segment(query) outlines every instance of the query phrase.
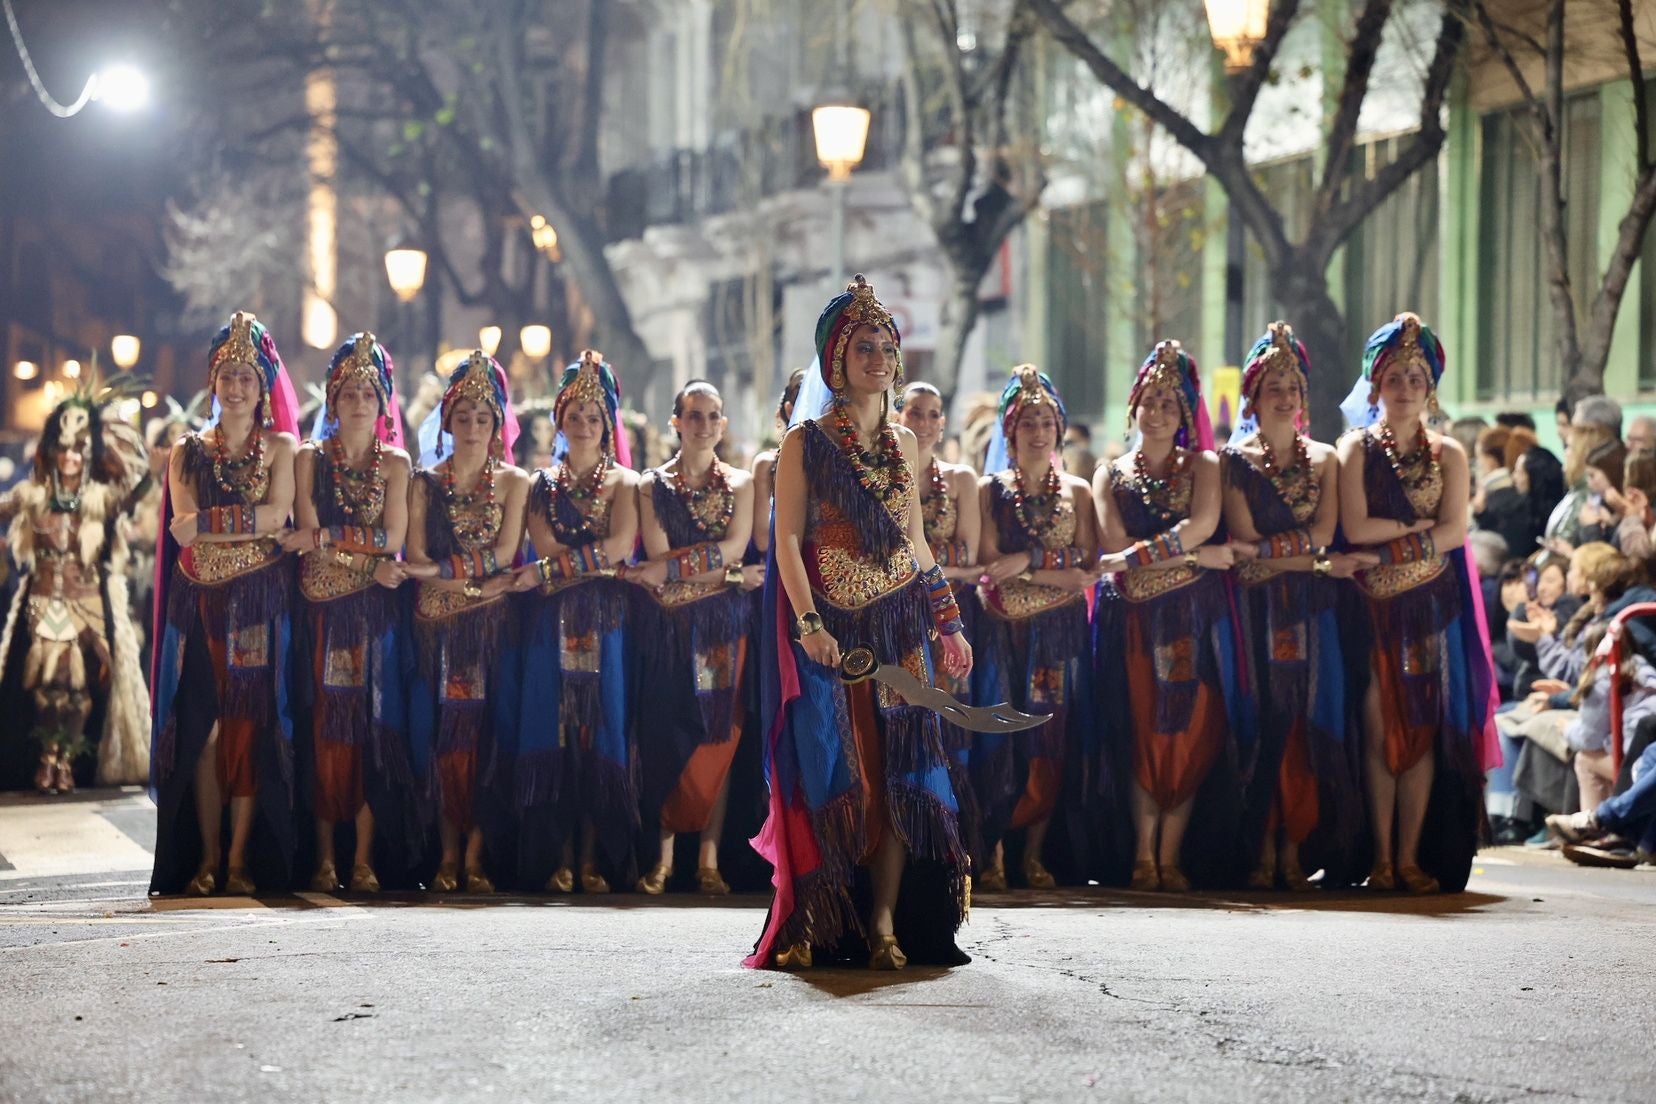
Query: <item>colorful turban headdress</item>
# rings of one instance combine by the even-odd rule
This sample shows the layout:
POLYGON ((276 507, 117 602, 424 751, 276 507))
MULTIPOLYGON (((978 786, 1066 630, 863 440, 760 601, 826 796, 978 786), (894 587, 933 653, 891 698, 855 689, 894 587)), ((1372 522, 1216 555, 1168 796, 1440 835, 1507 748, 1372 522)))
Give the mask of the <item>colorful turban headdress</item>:
POLYGON ((892 386, 901 389, 904 382, 904 371, 901 352, 901 336, 890 311, 875 297, 873 288, 860 272, 848 283, 845 291, 831 300, 820 314, 816 329, 816 345, 821 377, 830 390, 838 395, 846 387, 845 356, 851 336, 860 325, 872 325, 887 328, 897 348, 897 364, 892 386))
POLYGON ((504 370, 494 359, 480 350, 474 350, 465 362, 455 369, 440 402, 419 427, 422 466, 431 467, 452 448, 452 438, 447 427, 454 405, 464 399, 487 406, 495 416, 497 431, 489 450, 497 460, 509 455, 518 434, 518 423, 512 408, 504 370))
POLYGON ((553 422, 557 432, 553 453, 560 460, 568 453, 568 443, 561 430, 564 417, 570 407, 587 403, 598 405, 605 413, 603 450, 624 467, 631 467, 630 445, 619 416, 621 395, 618 381, 613 368, 596 349, 582 350, 579 360, 567 366, 561 378, 553 408, 553 422))
POLYGON ((1374 332, 1366 341, 1361 374, 1341 407, 1349 426, 1366 427, 1378 420, 1380 390, 1384 376, 1391 368, 1413 364, 1420 366, 1430 380, 1429 407, 1437 409, 1437 387, 1446 368, 1446 354, 1441 343, 1429 327, 1413 312, 1403 312, 1374 332))
POLYGON ((337 420, 329 413, 337 407, 337 393, 348 381, 365 380, 373 387, 379 399, 382 418, 376 429, 376 436, 385 444, 399 448, 404 446, 404 434, 401 416, 394 394, 394 365, 390 354, 377 340, 373 333, 364 331, 352 335, 336 351, 330 361, 325 383, 324 400, 313 423, 312 438, 318 440, 328 439, 337 431, 337 420))
MULTIPOLYGON (((1274 321, 1254 344, 1245 358, 1240 381, 1241 418, 1230 439, 1234 442, 1254 433, 1258 427, 1256 404, 1259 389, 1268 375, 1274 371, 1292 372, 1297 376, 1305 405, 1309 405, 1309 384, 1310 360, 1304 345, 1294 337, 1292 326, 1283 321, 1274 321)), ((1308 411, 1303 408, 1296 420, 1296 428, 1305 428, 1308 411)))
MULTIPOLYGON (((293 386, 271 336, 266 328, 251 312, 235 311, 227 325, 220 329, 210 346, 208 385, 210 394, 215 388, 219 372, 228 364, 244 364, 254 368, 259 376, 262 395, 256 419, 263 426, 297 435, 299 406, 293 386)), ((215 396, 210 424, 217 424, 219 407, 215 396)))
POLYGON ((1138 368, 1128 400, 1129 430, 1146 391, 1155 386, 1164 386, 1173 390, 1179 400, 1181 411, 1181 424, 1174 440, 1179 447, 1210 450, 1215 446, 1211 422, 1202 394, 1197 364, 1177 340, 1164 340, 1157 344, 1150 354, 1138 368))
POLYGON ((1060 444, 1067 425, 1067 412, 1062 399, 1050 377, 1032 364, 1027 363, 1013 368, 999 399, 996 423, 992 431, 985 459, 985 471, 991 473, 1007 469, 1012 461, 1012 444, 1017 421, 1025 410, 1041 406, 1049 406, 1056 416, 1060 444))

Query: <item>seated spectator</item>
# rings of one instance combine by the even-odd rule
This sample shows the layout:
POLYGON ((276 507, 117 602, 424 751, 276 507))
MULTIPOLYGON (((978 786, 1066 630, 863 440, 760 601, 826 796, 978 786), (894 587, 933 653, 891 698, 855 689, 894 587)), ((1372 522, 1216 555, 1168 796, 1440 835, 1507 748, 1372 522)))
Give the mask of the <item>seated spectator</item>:
POLYGON ((1527 592, 1526 600, 1512 611, 1507 622, 1507 638, 1516 662, 1513 690, 1514 699, 1521 700, 1530 694, 1536 680, 1542 677, 1536 646, 1545 629, 1569 622, 1583 601, 1569 591, 1570 560, 1548 550, 1540 550, 1528 560, 1525 576, 1527 592))
POLYGON ((1630 455, 1656 455, 1656 418, 1649 415, 1638 415, 1628 423, 1625 439, 1630 455))
POLYGON ((1620 440, 1611 440, 1597 446, 1587 457, 1585 475, 1588 494, 1577 515, 1580 523, 1580 544, 1602 542, 1614 544, 1614 536, 1621 520, 1619 510, 1612 504, 1621 501, 1621 492, 1628 452, 1620 440))
POLYGON ((1520 411, 1511 411, 1495 414, 1495 424, 1513 430, 1522 429, 1534 436, 1537 427, 1534 419, 1529 413, 1520 411))
POLYGON ((1528 503, 1513 483, 1512 474, 1505 462, 1511 431, 1501 425, 1484 430, 1479 436, 1476 453, 1477 481, 1471 504, 1476 529, 1500 534, 1510 552, 1519 555, 1527 554, 1534 536, 1530 531, 1528 503))
POLYGON ((1590 497, 1586 484, 1587 458, 1600 446, 1620 439, 1622 415, 1620 405, 1606 396, 1596 395, 1584 398, 1575 404, 1569 426, 1564 463, 1566 494, 1549 517, 1544 535, 1549 547, 1567 553, 1585 542, 1581 533, 1580 511, 1590 497))
POLYGON ((1628 558, 1644 563, 1650 562, 1653 552, 1652 529, 1656 524, 1656 515, 1650 502, 1656 495, 1656 454, 1629 453, 1621 495, 1606 500, 1621 514, 1621 521, 1617 528, 1614 542, 1628 558))
POLYGON ((1506 628, 1508 621, 1529 597, 1525 576, 1527 564, 1521 559, 1510 559, 1503 564, 1493 580, 1483 579, 1486 585, 1493 583, 1493 595, 1486 588, 1485 600, 1486 618, 1489 628, 1497 685, 1503 702, 1514 700, 1513 682, 1519 664, 1506 628))
POLYGON ((1515 457, 1512 467, 1514 488, 1525 498, 1527 506, 1527 535, 1529 540, 1512 549, 1515 555, 1526 549, 1540 545, 1550 516, 1564 496, 1565 489, 1562 465, 1551 451, 1536 444, 1515 457))
POLYGON ((1642 862, 1656 863, 1656 741, 1651 741, 1623 770, 1630 783, 1622 792, 1593 807, 1546 817, 1546 827, 1564 842, 1564 855, 1572 861, 1585 865, 1631 868, 1642 862))

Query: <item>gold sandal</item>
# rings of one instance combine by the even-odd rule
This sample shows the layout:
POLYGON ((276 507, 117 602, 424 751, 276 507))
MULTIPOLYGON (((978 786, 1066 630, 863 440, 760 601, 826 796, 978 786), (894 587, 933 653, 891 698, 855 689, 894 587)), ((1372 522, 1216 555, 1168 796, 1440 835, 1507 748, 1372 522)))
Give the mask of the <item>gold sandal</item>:
POLYGON ((699 867, 697 873, 698 888, 700 893, 704 895, 721 896, 728 895, 731 891, 731 887, 723 878, 717 867, 699 867))
POLYGON ((869 970, 899 970, 905 968, 908 963, 907 957, 898 944, 895 935, 875 936, 869 961, 869 970))
POLYGON ((666 889, 667 883, 673 872, 671 864, 661 863, 655 866, 644 876, 639 879, 636 884, 636 890, 641 893, 654 896, 663 894, 666 889))

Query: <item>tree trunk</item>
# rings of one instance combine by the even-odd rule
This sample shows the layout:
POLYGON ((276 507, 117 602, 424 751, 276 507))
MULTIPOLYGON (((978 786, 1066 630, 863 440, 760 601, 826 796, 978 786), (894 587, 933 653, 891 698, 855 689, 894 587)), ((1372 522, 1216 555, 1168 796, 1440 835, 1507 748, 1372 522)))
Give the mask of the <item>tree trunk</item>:
POLYGON ((1361 367, 1361 350, 1347 332, 1346 319, 1329 294, 1326 278, 1307 273, 1296 256, 1290 258, 1283 268, 1273 273, 1273 289, 1297 338, 1305 345, 1312 367, 1310 374, 1311 431, 1316 440, 1332 442, 1344 431, 1344 425, 1339 408, 1361 367))
POLYGON ((959 384, 960 369, 967 341, 978 320, 980 308, 977 292, 979 281, 968 274, 962 275, 951 265, 951 272, 955 277, 942 305, 937 345, 933 359, 933 367, 928 381, 934 384, 945 397, 945 409, 959 384))

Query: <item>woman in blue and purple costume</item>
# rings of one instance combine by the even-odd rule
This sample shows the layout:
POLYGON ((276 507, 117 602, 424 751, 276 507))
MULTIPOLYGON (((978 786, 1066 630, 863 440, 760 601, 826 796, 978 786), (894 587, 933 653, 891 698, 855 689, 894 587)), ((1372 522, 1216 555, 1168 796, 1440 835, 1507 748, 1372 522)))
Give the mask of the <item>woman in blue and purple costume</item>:
POLYGON ((505 463, 518 434, 502 367, 478 349, 455 370, 440 403, 419 428, 423 467, 412 479, 406 547, 410 571, 435 568, 435 576, 417 579, 412 629, 417 659, 409 700, 410 746, 416 772, 437 804, 441 859, 429 886, 437 892, 454 892, 463 882, 467 892, 492 893, 495 882, 487 869, 503 867, 511 821, 506 792, 516 717, 516 611, 507 598, 517 584, 513 570, 521 548, 528 477, 521 469, 505 463))
POLYGON ((1015 367, 1002 393, 980 490, 982 582, 974 693, 981 702, 1009 701, 1022 711, 1051 716, 1041 727, 1013 736, 985 733, 974 738, 971 763, 974 789, 982 810, 983 867, 979 882, 985 889, 1006 889, 1002 837, 1009 831, 1023 831, 1022 876, 1028 888, 1051 889, 1056 882, 1043 863, 1043 845, 1059 798, 1075 726, 1085 724, 1091 689, 1086 590, 1098 581, 1098 527, 1087 481, 1060 471, 1056 462, 1067 422, 1062 400, 1049 377, 1030 364, 1015 367))
POLYGON ((646 560, 625 576, 642 587, 635 626, 639 666, 650 682, 637 707, 646 855, 656 860, 637 888, 651 895, 663 893, 673 872, 675 837, 682 832, 698 833, 697 887, 703 894, 724 895, 731 889, 719 872, 719 852, 727 800, 727 786, 742 727, 741 679, 747 653, 750 607, 740 564, 751 530, 753 482, 749 473, 726 465, 714 454, 727 426, 719 391, 705 380, 692 380, 675 396, 672 420, 681 448, 666 464, 643 474, 637 501, 646 560))
POLYGON ((1335 582, 1379 561, 1373 554, 1330 552, 1339 522, 1339 463, 1332 446, 1310 440, 1304 432, 1310 365, 1308 355, 1286 322, 1274 322, 1247 354, 1240 387, 1243 418, 1231 446, 1221 451, 1225 522, 1233 539, 1256 547, 1235 569, 1240 613, 1257 728, 1247 772, 1243 834, 1256 861, 1249 887, 1267 889, 1280 884, 1295 892, 1311 888, 1305 869, 1328 871, 1327 884, 1346 880, 1362 825, 1355 738, 1350 739, 1339 619, 1343 589, 1335 582))
POLYGON ((296 461, 295 528, 281 538, 285 549, 300 554, 300 589, 308 611, 299 638, 311 731, 310 754, 304 757, 316 832, 316 867, 309 888, 330 893, 341 887, 335 856, 336 825, 349 824, 355 833, 349 889, 376 893, 380 887, 374 863, 377 820, 393 825, 390 847, 398 866, 413 866, 421 833, 407 740, 402 607, 397 590, 408 577, 436 577, 435 566, 414 567, 399 560, 407 530, 411 460, 403 448, 402 422, 395 400, 392 358, 370 332, 347 338, 329 362, 323 403, 310 441, 301 448, 296 461))
POLYGON ((871 969, 899 969, 911 960, 951 965, 967 961, 953 941, 969 900, 969 861, 961 840, 939 717, 869 680, 844 684, 837 671, 844 650, 867 645, 877 662, 901 667, 925 686, 935 683, 928 635, 936 630, 945 670, 955 678, 968 674, 972 662, 952 593, 925 541, 917 484, 917 449, 912 433, 890 422, 891 388, 902 385, 901 335, 860 274, 822 312, 815 331, 820 370, 809 373, 777 462, 774 533, 766 582, 767 624, 759 635, 771 815, 754 844, 773 866, 776 895, 749 966, 789 968, 811 966, 817 953, 845 956, 866 950, 871 969))
POLYGON ((1100 585, 1094 624, 1100 717, 1106 731, 1098 777, 1106 815, 1129 808, 1134 849, 1130 886, 1142 890, 1188 891, 1187 859, 1199 860, 1215 880, 1226 877, 1241 800, 1235 774, 1239 752, 1230 737, 1241 717, 1234 632, 1225 573, 1234 563, 1235 550, 1218 538, 1221 519, 1220 472, 1195 362, 1175 341, 1162 341, 1140 367, 1127 401, 1141 440, 1138 448, 1094 475, 1093 492, 1106 552, 1122 554, 1126 569, 1100 585), (1183 846, 1195 815, 1201 814, 1196 846, 1183 846))
POLYGON ((596 350, 585 350, 564 372, 553 408, 559 436, 554 467, 535 472, 529 498, 528 531, 537 558, 520 569, 521 586, 539 589, 526 604, 525 674, 520 711, 515 790, 519 815, 519 880, 559 894, 574 891, 577 851, 582 891, 591 894, 610 893, 613 878, 631 880, 639 821, 637 740, 628 710, 636 692, 637 667, 627 622, 634 594, 620 579, 638 536, 637 475, 632 469, 629 444, 618 420, 620 393, 614 371, 596 350))
POLYGON ((1405 312, 1369 337, 1361 376, 1345 406, 1348 418, 1360 427, 1339 441, 1341 522, 1345 540, 1378 556, 1379 564, 1356 575, 1371 621, 1373 678, 1363 699, 1364 761, 1374 852, 1368 887, 1426 893, 1464 889, 1483 821, 1483 768, 1500 760, 1490 709, 1492 675, 1479 588, 1464 551, 1470 489, 1467 455, 1457 441, 1426 429, 1446 360, 1442 345, 1416 315, 1405 312))
POLYGON ((295 851, 293 725, 288 693, 292 647, 290 602, 291 566, 276 539, 288 523, 293 498, 298 408, 291 383, 268 330, 250 313, 238 311, 214 339, 209 357, 209 386, 218 416, 213 427, 181 437, 172 450, 163 505, 163 547, 158 558, 154 676, 155 734, 150 783, 159 809, 152 893, 208 895, 221 885, 230 893, 252 894, 260 883, 272 891, 289 888, 295 851), (227 869, 221 883, 222 807, 231 809, 227 869))

